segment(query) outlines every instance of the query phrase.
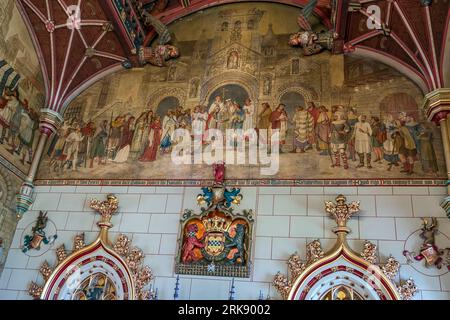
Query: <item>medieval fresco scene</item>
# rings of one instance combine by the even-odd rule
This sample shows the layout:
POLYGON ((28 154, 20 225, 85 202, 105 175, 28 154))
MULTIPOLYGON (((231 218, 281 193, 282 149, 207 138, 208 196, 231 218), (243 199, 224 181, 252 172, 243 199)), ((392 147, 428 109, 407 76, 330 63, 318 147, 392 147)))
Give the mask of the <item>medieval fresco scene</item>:
MULTIPOLYGON (((369 59, 356 56, 333 55, 326 49, 311 55, 289 45, 291 35, 298 31, 297 19, 300 9, 274 4, 241 3, 217 7, 190 15, 169 25, 173 45, 179 49, 179 57, 166 62, 162 68, 151 66, 124 71, 105 78, 86 90, 66 108, 63 123, 58 133, 50 142, 38 175, 39 179, 209 179, 209 164, 177 164, 172 162, 172 152, 179 142, 174 130, 181 128, 204 135, 207 129, 252 129, 270 139, 270 132, 279 131, 279 169, 269 177, 259 171, 264 164, 227 164, 227 179, 368 179, 441 178, 445 176, 444 159, 440 134, 435 125, 425 120, 421 110, 422 92, 415 83, 390 67, 369 59)), ((6 136, 1 139, 3 149, 25 150, 28 146, 6 125, 6 136)), ((311 16, 314 31, 326 30, 311 16)), ((24 97, 19 101, 7 105, 23 105, 24 97)), ((199 148, 208 148, 203 138, 199 148)))
POLYGON ((36 54, 30 37, 23 21, 12 0, 0 2, 0 113, 0 156, 12 164, 25 174, 31 163, 38 138, 39 109, 43 107, 45 102, 43 82, 36 54))

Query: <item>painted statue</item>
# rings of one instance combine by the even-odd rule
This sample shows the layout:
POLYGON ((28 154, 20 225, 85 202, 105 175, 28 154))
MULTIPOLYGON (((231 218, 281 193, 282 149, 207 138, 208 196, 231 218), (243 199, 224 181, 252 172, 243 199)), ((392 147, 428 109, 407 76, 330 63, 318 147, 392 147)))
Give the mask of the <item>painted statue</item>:
POLYGON ((219 162, 214 164, 213 165, 214 175, 215 183, 218 184, 223 184, 225 176, 225 163, 221 162, 219 162))
POLYGON ((194 250, 196 248, 202 248, 205 246, 197 237, 198 230, 198 226, 195 224, 191 224, 187 226, 186 233, 186 237, 183 244, 182 253, 182 263, 186 263, 196 260, 194 250))
POLYGON ((171 59, 179 57, 179 50, 177 47, 168 44, 171 40, 171 36, 169 31, 167 27, 156 18, 146 11, 144 9, 143 14, 145 18, 145 23, 153 26, 159 36, 159 44, 155 48, 147 47, 142 47, 139 51, 139 61, 142 65, 149 64, 156 66, 161 67, 165 66, 165 62, 171 59))
POLYGON ((234 264, 238 263, 238 259, 240 259, 240 264, 245 265, 245 252, 246 254, 245 245, 245 232, 246 232, 244 224, 237 224, 235 228, 235 235, 234 237, 230 237, 229 232, 225 233, 225 238, 230 242, 225 245, 226 248, 234 248, 237 250, 234 255, 230 260, 231 263, 234 264))
POLYGON ((46 228, 48 220, 47 212, 40 211, 38 218, 36 221, 35 225, 32 229, 32 235, 26 235, 24 238, 24 244, 22 250, 25 253, 31 249, 40 250, 42 243, 47 244, 51 244, 57 239, 57 235, 52 235, 54 236, 47 237, 44 229, 46 228))
POLYGON ((303 55, 307 56, 312 55, 319 53, 324 50, 328 50, 332 49, 333 41, 333 33, 329 31, 317 33, 318 32, 313 31, 308 19, 314 9, 318 4, 319 0, 310 0, 308 4, 304 7, 301 13, 298 18, 297 22, 299 26, 302 30, 290 36, 289 45, 297 47, 301 47, 303 55))

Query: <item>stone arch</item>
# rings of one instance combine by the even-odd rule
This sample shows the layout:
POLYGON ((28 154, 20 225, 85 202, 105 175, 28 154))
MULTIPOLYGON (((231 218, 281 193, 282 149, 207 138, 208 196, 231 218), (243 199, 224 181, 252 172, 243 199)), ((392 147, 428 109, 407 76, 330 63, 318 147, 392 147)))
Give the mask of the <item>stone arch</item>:
POLYGON ((177 87, 166 87, 158 89, 148 97, 147 101, 148 101, 147 105, 150 109, 155 111, 157 107, 164 98, 171 96, 177 98, 180 103, 183 107, 185 103, 187 98, 187 94, 185 90, 181 88, 177 87))
POLYGON ((297 84, 288 84, 278 88, 275 103, 278 104, 280 103, 283 96, 285 94, 289 92, 296 92, 303 96, 305 101, 305 103, 318 99, 318 96, 316 92, 313 88, 309 88, 309 87, 300 83, 295 83, 297 84))
POLYGON ((257 103, 259 96, 259 86, 257 80, 253 77, 246 73, 236 71, 232 72, 225 72, 210 79, 205 83, 203 85, 200 92, 200 102, 203 104, 207 103, 209 96, 218 88, 224 85, 231 84, 236 84, 242 86, 249 93, 250 97, 255 104, 257 103))

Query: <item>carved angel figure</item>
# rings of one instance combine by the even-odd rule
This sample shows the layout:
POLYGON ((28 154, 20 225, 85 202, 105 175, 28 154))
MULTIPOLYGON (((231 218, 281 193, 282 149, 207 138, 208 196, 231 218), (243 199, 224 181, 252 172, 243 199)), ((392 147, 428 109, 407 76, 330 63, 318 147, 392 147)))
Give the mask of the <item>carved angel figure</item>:
POLYGON ((329 0, 310 0, 308 4, 303 8, 301 13, 298 18, 297 22, 301 30, 298 32, 290 36, 289 45, 296 47, 301 47, 303 55, 307 56, 316 54, 326 49, 330 50, 332 48, 333 38, 333 33, 329 31, 318 33, 312 30, 311 24, 309 23, 308 18, 312 13, 316 6, 329 6, 329 0))
POLYGON ((179 57, 179 50, 177 47, 168 44, 171 40, 171 36, 169 31, 167 27, 160 21, 149 13, 147 11, 143 10, 142 14, 145 19, 145 24, 152 25, 158 34, 159 36, 159 44, 155 48, 149 47, 144 47, 140 48, 139 53, 139 61, 142 65, 149 64, 156 66, 161 67, 165 66, 165 62, 171 59, 179 57))

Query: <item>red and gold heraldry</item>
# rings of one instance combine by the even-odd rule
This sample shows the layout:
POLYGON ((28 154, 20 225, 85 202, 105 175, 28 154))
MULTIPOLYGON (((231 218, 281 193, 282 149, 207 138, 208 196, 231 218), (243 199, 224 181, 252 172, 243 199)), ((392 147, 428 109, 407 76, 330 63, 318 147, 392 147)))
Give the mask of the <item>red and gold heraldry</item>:
POLYGON ((253 223, 253 210, 245 210, 241 213, 234 213, 232 206, 240 203, 242 196, 238 188, 228 189, 221 183, 216 183, 211 187, 202 188, 203 194, 197 195, 197 201, 201 209, 201 214, 194 214, 193 210, 187 209, 183 215, 179 241, 179 247, 176 266, 176 272, 182 274, 243 277, 250 277, 250 258, 253 223))

